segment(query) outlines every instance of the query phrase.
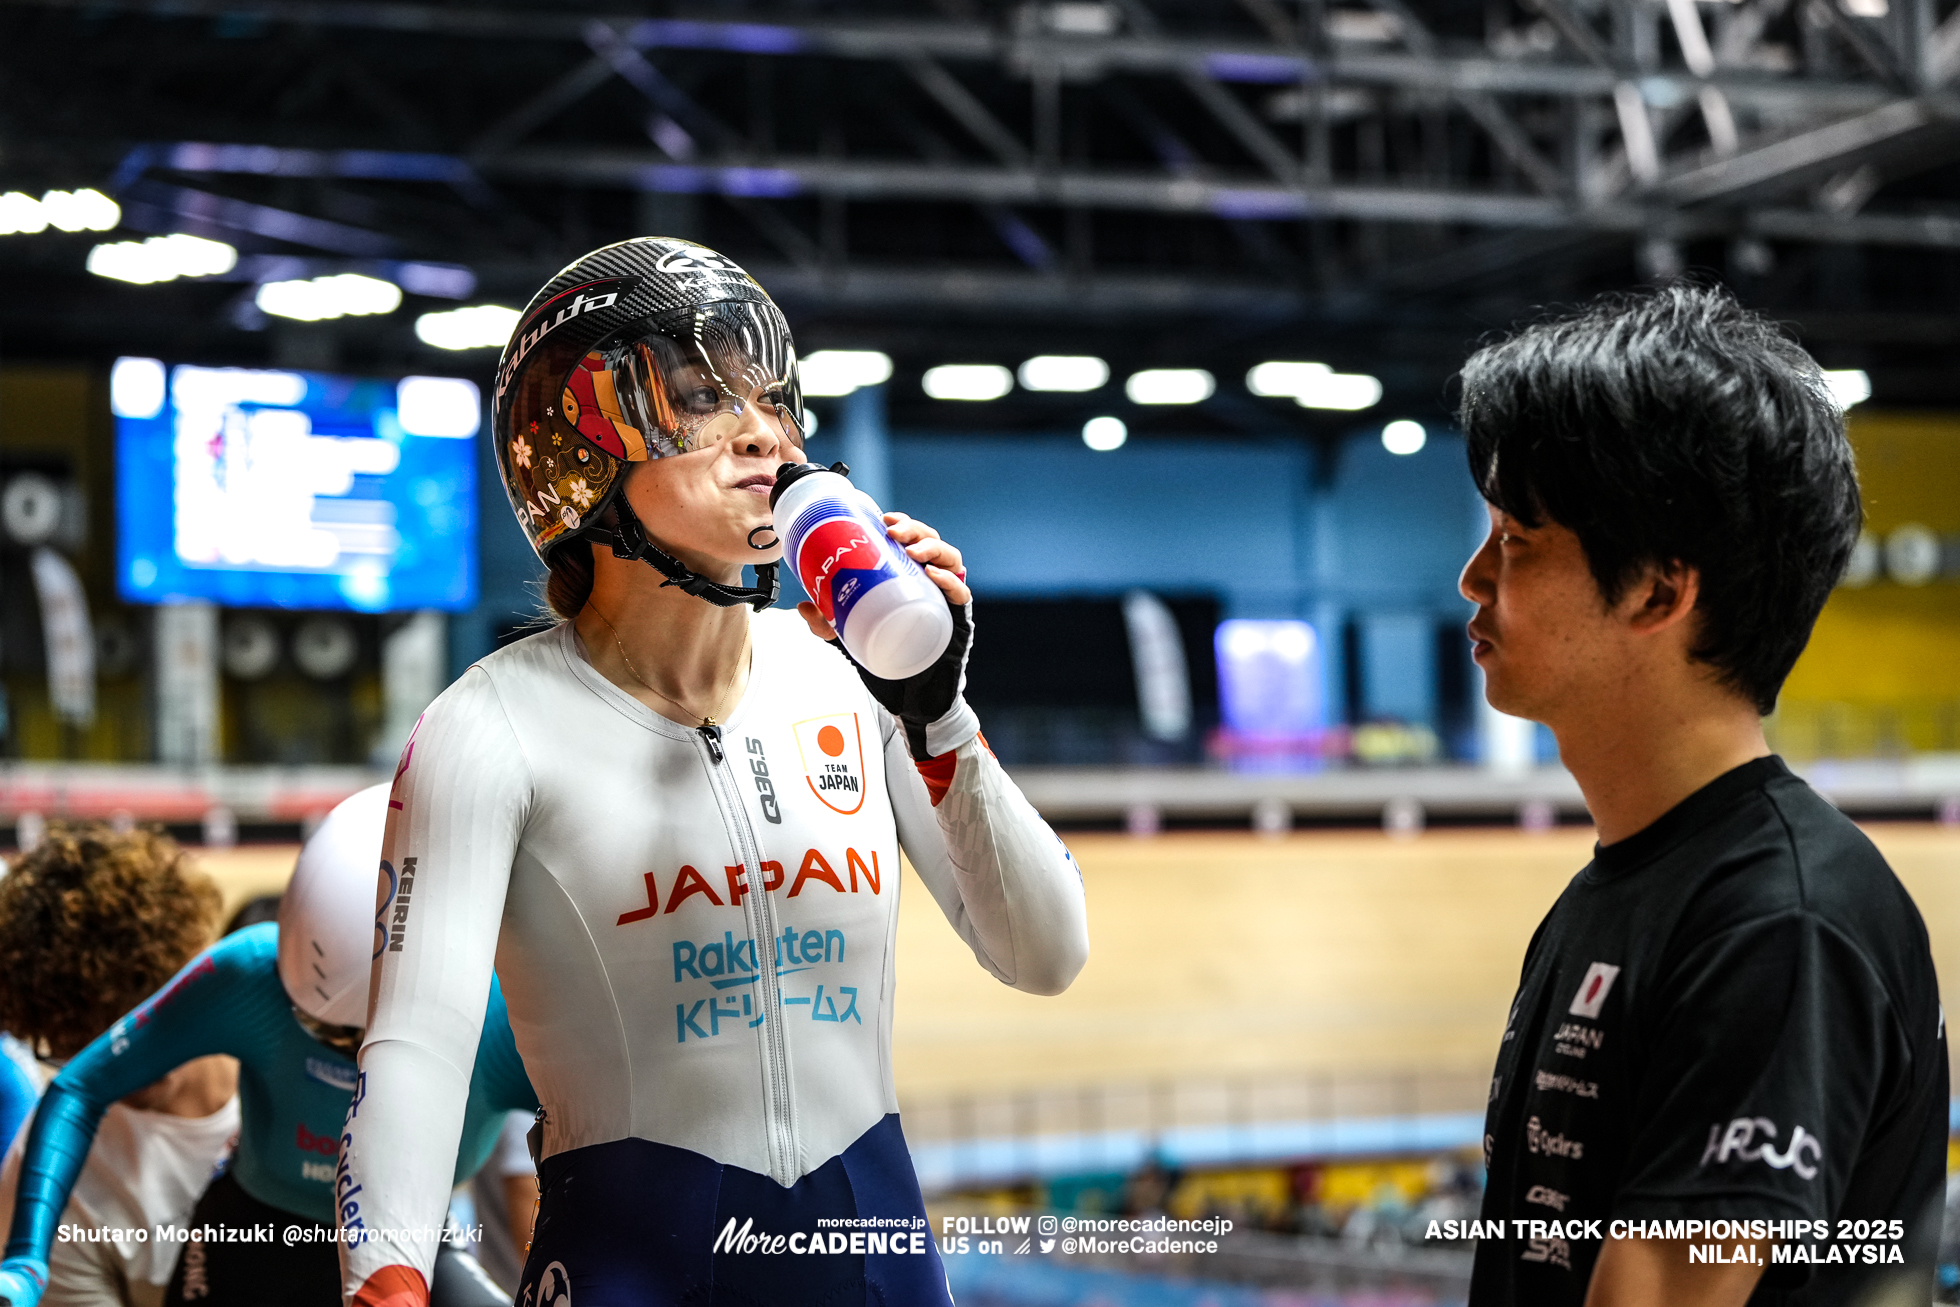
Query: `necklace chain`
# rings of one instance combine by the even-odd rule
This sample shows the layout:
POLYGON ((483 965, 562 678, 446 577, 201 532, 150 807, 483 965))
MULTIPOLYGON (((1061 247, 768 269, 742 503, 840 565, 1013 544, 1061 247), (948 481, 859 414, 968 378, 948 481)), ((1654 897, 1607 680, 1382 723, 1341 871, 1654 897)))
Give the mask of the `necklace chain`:
MULTIPOLYGON (((614 636, 616 646, 629 672, 640 685, 667 703, 678 708, 686 715, 695 715, 689 707, 650 684, 637 670, 626 651, 616 628, 594 603, 592 609, 614 636)), ((743 660, 738 657, 734 668, 717 698, 711 702, 711 707, 718 705, 726 696, 740 672, 743 660)), ((701 714, 701 728, 717 726, 716 718, 707 714, 701 714)))

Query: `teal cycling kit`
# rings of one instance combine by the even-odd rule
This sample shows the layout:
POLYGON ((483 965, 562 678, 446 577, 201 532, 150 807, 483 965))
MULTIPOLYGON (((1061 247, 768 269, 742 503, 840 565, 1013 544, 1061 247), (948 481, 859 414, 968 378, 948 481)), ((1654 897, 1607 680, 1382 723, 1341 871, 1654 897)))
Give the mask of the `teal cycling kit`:
MULTIPOLYGON (((334 1222, 334 1178, 342 1128, 360 1075, 351 1059, 316 1041, 299 1023, 276 968, 278 926, 267 922, 230 935, 188 963, 169 983, 86 1047, 50 1085, 30 1128, 4 1270, 39 1280, 61 1215, 106 1107, 197 1057, 225 1053, 239 1059, 240 1138, 229 1173, 251 1199, 316 1222, 334 1222)), ((464 1180, 487 1161, 509 1110, 536 1111, 537 1101, 513 1042, 500 989, 493 984, 474 1063, 455 1178, 464 1180)))

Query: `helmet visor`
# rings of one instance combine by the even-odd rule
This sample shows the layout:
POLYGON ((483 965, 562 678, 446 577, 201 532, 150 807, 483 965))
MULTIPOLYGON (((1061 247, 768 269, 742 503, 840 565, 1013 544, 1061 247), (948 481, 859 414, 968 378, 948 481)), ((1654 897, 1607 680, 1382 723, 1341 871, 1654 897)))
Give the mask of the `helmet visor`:
POLYGON ((804 442, 802 405, 794 350, 785 321, 772 303, 720 302, 653 318, 599 343, 572 366, 559 399, 565 420, 592 444, 630 462, 688 453, 735 436, 751 418, 800 450, 804 442))
POLYGON ((499 399, 501 405, 499 462, 512 504, 541 554, 602 512, 619 484, 624 465, 687 453, 756 429, 757 421, 795 448, 782 454, 785 461, 800 460, 805 438, 796 355, 786 322, 772 302, 719 301, 655 314, 586 343, 570 332, 549 334, 535 347, 499 399))

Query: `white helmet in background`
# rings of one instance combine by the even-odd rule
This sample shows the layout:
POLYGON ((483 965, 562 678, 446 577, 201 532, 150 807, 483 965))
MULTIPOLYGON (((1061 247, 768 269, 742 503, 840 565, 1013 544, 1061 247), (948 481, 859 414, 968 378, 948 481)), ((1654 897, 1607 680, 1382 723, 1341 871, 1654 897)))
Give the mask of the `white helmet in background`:
POLYGON ((350 1032, 364 1027, 367 1017, 370 971, 374 953, 376 880, 388 810, 388 783, 363 789, 335 807, 306 842, 279 907, 278 973, 303 1025, 324 1041, 336 1044, 318 1026, 350 1032))

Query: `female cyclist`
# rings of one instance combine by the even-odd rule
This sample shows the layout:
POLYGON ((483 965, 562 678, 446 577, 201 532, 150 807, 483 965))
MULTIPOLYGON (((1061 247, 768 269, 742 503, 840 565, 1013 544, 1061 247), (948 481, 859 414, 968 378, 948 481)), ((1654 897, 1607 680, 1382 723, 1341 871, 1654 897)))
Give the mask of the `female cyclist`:
MULTIPOLYGON (((943 1304, 950 1301, 898 1121, 889 1050, 900 848, 982 966, 1007 984, 1040 995, 1062 991, 1087 959, 1083 887, 1067 851, 995 763, 961 694, 971 620, 959 553, 923 524, 891 514, 891 531, 948 596, 956 635, 939 664, 901 683, 864 677, 834 648, 822 614, 768 612, 780 553, 767 497, 780 464, 802 461, 802 410, 794 351, 781 313, 748 274, 715 252, 679 240, 637 239, 595 251, 562 271, 533 298, 500 362, 492 432, 511 502, 550 572, 546 598, 565 622, 485 657, 428 709, 398 767, 386 858, 417 867, 415 902, 378 960, 363 1068, 367 1091, 351 1118, 343 1164, 363 1192, 341 1219, 389 1227, 432 1220, 445 1201, 475 1029, 495 965, 542 1112, 541 1203, 520 1304, 943 1304), (758 585, 741 587, 743 564, 757 564, 758 585)), ((427 1258, 372 1242, 344 1245, 345 1289, 359 1305, 423 1302, 427 1258)))
MULTIPOLYGON (((369 887, 387 811, 387 786, 374 786, 338 805, 306 844, 280 906, 280 922, 250 926, 203 951, 163 988, 82 1050, 51 1083, 30 1128, 5 1262, 0 1264, 0 1296, 18 1307, 33 1307, 44 1285, 55 1226, 106 1106, 193 1059, 226 1053, 238 1059, 239 1133, 232 1161, 198 1199, 164 1302, 223 1307, 334 1307, 339 1297, 332 1217, 342 1122, 360 1091, 352 1055, 359 1042, 372 956, 385 942, 369 887), (205 1237, 205 1231, 262 1229, 277 1230, 276 1238, 205 1237)), ((466 1178, 487 1159, 509 1110, 537 1107, 492 986, 471 1080, 456 1178, 466 1178)), ((457 1246, 424 1236, 431 1258, 441 1246, 435 1301, 455 1307, 484 1307, 508 1301, 457 1246)), ((430 1225, 441 1231, 445 1212, 437 1210, 430 1225)))

